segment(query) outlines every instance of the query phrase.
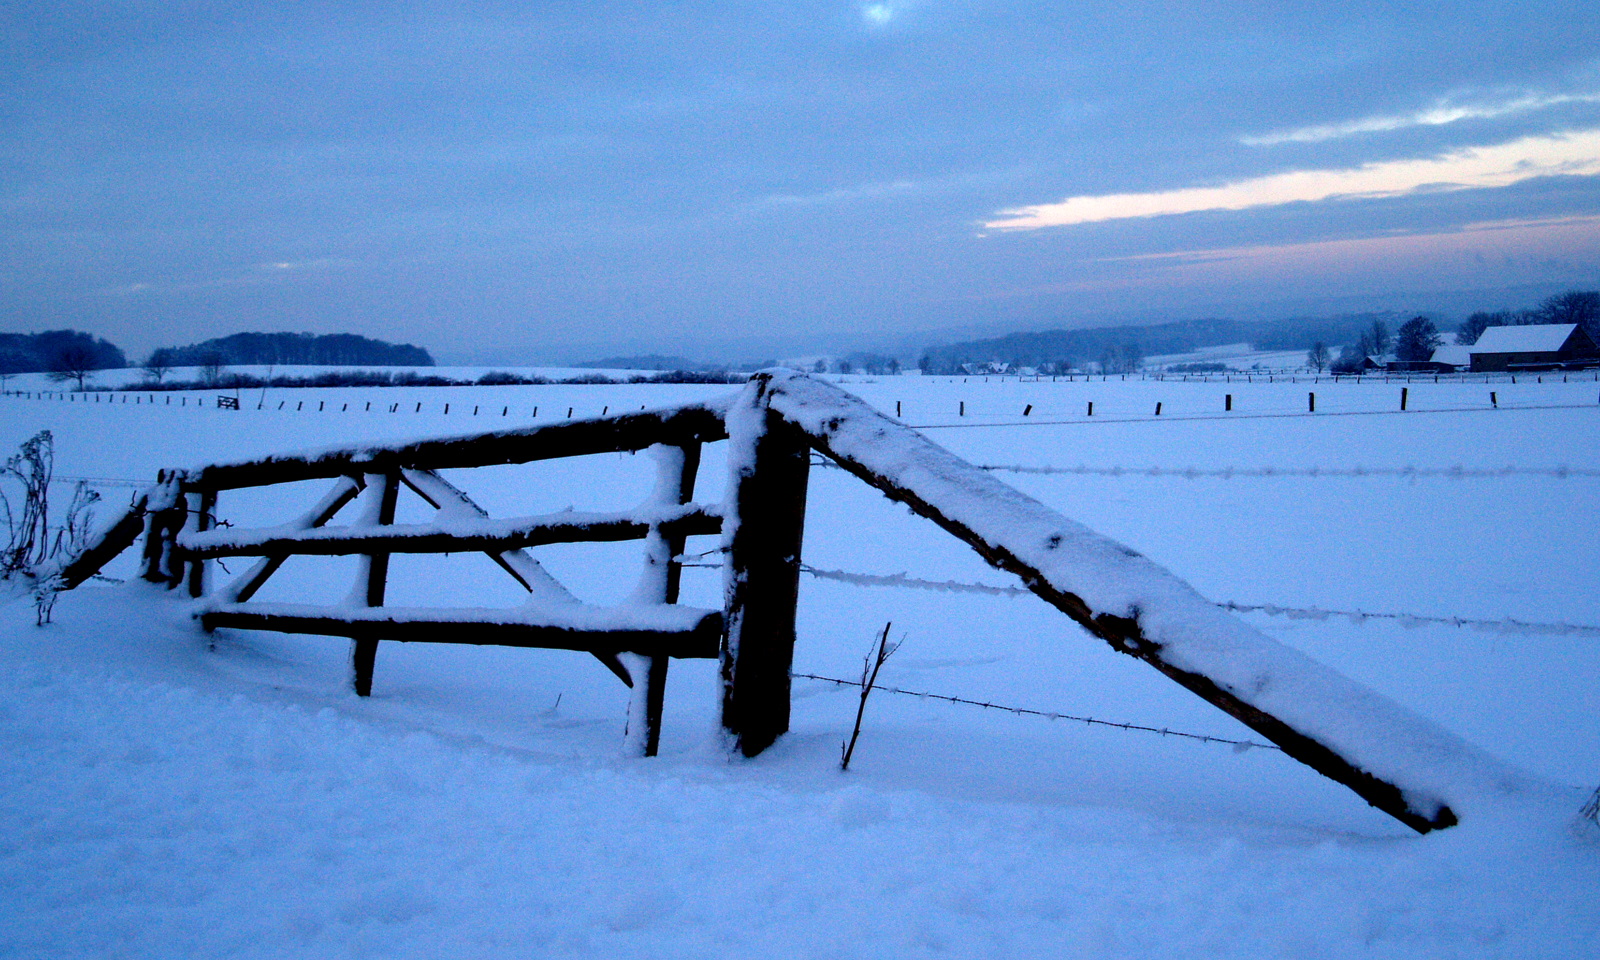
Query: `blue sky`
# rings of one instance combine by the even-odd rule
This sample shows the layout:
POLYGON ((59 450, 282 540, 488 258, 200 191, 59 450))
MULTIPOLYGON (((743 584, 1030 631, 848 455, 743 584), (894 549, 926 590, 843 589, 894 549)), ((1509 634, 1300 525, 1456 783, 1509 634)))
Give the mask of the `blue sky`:
POLYGON ((10 4, 0 14, 0 271, 7 331, 76 325, 135 351, 249 329, 346 330, 423 344, 444 357, 559 357, 652 349, 693 351, 736 340, 777 350, 819 335, 862 339, 953 327, 1078 325, 1118 318, 1172 319, 1341 303, 1416 309, 1442 291, 1482 290, 1486 308, 1513 304, 1500 291, 1600 285, 1600 4, 1415 4, 870 2, 678 4, 539 3, 197 4, 131 2, 10 4))

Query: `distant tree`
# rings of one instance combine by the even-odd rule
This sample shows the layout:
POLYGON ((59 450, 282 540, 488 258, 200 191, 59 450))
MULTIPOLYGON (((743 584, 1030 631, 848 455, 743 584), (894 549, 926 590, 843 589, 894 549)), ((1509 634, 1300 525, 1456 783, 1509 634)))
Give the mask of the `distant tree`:
POLYGON ((1457 329, 1455 340, 1458 345, 1473 345, 1487 328, 1494 326, 1506 325, 1513 322, 1513 315, 1508 311, 1487 312, 1479 311, 1468 316, 1457 329))
POLYGON ((215 385, 220 382, 223 373, 227 365, 226 359, 220 351, 208 351, 201 354, 197 359, 201 380, 208 385, 215 385))
POLYGON ((1135 372, 1142 368, 1145 354, 1137 342, 1127 342, 1117 346, 1107 347, 1102 353, 1100 364, 1102 373, 1126 373, 1135 372))
POLYGON ((1547 298, 1534 311, 1538 323, 1561 324, 1580 324, 1591 337, 1600 334, 1600 291, 1581 291, 1573 290, 1547 298))
POLYGON ((1307 354, 1307 362, 1318 374, 1327 367, 1330 361, 1330 355, 1326 344, 1321 341, 1317 341, 1307 354))
POLYGON ((48 378, 57 382, 74 382, 76 391, 85 390, 87 381, 97 368, 95 352, 90 348, 81 344, 70 344, 61 348, 52 356, 47 374, 48 378))
POLYGON ((1443 339, 1433 322, 1424 316, 1417 316, 1401 325, 1395 337, 1395 355, 1399 361, 1419 362, 1428 360, 1443 339))
POLYGON ((891 357, 887 365, 887 370, 890 375, 898 375, 901 371, 901 365, 899 359, 891 357))
POLYGON ((813 366, 812 372, 818 374, 827 373, 828 365, 826 358, 819 358, 813 366))
POLYGON ((157 383, 161 382, 172 367, 172 351, 167 348, 160 348, 152 351, 142 364, 142 369, 149 378, 157 383))
POLYGON ((1370 331, 1370 339, 1371 355, 1379 356, 1387 352, 1391 345, 1391 339, 1386 326, 1381 319, 1373 319, 1370 331))
POLYGON ((853 372, 854 367, 849 359, 841 359, 837 362, 836 369, 839 374, 849 374, 853 372))
POLYGON ((1363 334, 1362 342, 1355 345, 1348 345, 1342 348, 1340 355, 1330 366, 1330 372, 1341 374, 1356 374, 1362 372, 1367 358, 1370 354, 1366 334, 1363 334))

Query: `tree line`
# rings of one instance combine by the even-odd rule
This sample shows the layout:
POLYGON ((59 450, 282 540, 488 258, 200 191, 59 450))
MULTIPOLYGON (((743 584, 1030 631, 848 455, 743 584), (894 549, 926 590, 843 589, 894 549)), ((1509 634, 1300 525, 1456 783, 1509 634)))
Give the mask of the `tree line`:
MULTIPOLYGON (((394 344, 353 334, 267 333, 242 333, 181 347, 162 347, 151 352, 141 365, 152 383, 160 384, 174 367, 199 367, 202 381, 214 384, 227 367, 253 365, 355 366, 359 365, 425 367, 436 365, 427 350, 410 344, 394 344)), ((129 367, 128 359, 122 350, 110 342, 87 333, 68 329, 27 334, 0 334, 0 384, 8 376, 25 373, 45 373, 56 382, 71 382, 81 391, 96 371, 129 367)))

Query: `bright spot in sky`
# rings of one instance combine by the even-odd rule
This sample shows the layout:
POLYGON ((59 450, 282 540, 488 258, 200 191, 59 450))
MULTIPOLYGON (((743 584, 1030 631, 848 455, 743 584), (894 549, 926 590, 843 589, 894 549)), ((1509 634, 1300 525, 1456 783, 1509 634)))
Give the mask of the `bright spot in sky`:
POLYGON ((1294 171, 1249 179, 1219 186, 1155 192, 1072 197, 1060 202, 1003 210, 999 219, 982 224, 989 229, 1018 230, 1216 210, 1233 210, 1341 198, 1378 198, 1399 196, 1415 192, 1502 187, 1545 175, 1600 175, 1600 128, 1545 136, 1530 136, 1499 145, 1464 148, 1434 157, 1369 163, 1353 168, 1294 171))
POLYGON ((886 25, 893 19, 894 11, 888 3, 875 3, 862 6, 862 15, 869 25, 879 27, 886 25))

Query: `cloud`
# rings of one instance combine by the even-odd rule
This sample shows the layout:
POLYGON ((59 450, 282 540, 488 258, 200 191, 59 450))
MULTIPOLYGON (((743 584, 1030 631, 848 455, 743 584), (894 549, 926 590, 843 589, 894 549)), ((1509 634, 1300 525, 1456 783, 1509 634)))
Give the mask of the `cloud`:
POLYGON ((1442 101, 1429 109, 1408 114, 1373 116, 1335 124, 1309 126, 1239 138, 1243 145, 1258 147, 1274 146, 1290 143, 1317 143, 1367 133, 1386 132, 1421 126, 1439 126, 1469 119, 1491 119, 1573 103, 1600 103, 1600 94, 1572 94, 1544 95, 1530 94, 1494 103, 1458 104, 1442 101))
POLYGON ((1542 136, 1532 136, 1497 145, 1459 149, 1435 157, 1367 163, 1355 168, 1300 170, 1243 180, 1219 186, 1155 192, 1070 197, 1062 202, 1002 210, 998 219, 982 224, 986 228, 1002 230, 1029 230, 1047 227, 1218 210, 1233 211, 1292 203, 1352 198, 1384 198, 1426 192, 1503 187, 1540 176, 1600 174, 1600 132, 1600 128, 1542 136))

